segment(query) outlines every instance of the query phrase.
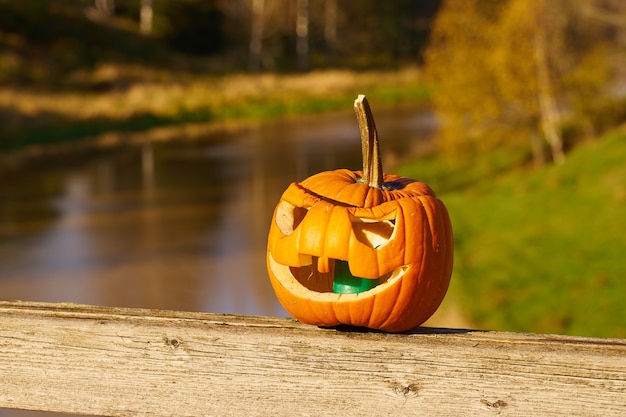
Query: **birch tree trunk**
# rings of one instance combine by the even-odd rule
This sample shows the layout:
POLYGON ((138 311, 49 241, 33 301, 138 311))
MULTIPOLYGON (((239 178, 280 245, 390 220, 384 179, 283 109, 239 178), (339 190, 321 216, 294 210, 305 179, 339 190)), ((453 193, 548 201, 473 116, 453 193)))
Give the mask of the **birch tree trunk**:
POLYGON ((309 0, 298 0, 297 5, 296 31, 297 41, 296 49, 297 55, 297 66, 300 71, 308 71, 309 45, 309 0))
POLYGON ((251 72, 258 72, 261 68, 262 53, 264 29, 264 18, 265 0, 252 0, 252 8, 251 31, 249 49, 249 68, 251 72))
POLYGON ((552 90, 546 53, 546 33, 544 28, 540 24, 534 32, 534 48, 537 73, 538 95, 541 123, 542 130, 550 147, 554 162, 561 164, 564 160, 563 144, 559 126, 559 122, 560 118, 552 90))
POLYGON ((108 16, 112 16, 115 10, 115 1, 113 0, 95 0, 94 5, 95 9, 102 13, 103 15, 108 16))
POLYGON ((140 31, 145 35, 149 35, 152 33, 153 11, 153 0, 141 0, 140 15, 140 31))
POLYGON ((325 0, 324 36, 328 54, 330 58, 330 61, 334 63, 337 45, 337 0, 325 0))

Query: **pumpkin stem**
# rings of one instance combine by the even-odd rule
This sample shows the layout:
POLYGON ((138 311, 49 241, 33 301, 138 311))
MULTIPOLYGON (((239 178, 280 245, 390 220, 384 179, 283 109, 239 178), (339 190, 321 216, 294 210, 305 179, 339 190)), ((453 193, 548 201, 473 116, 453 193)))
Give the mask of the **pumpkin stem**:
POLYGON ((363 176, 359 182, 367 183, 370 187, 375 187, 379 189, 383 189, 384 185, 382 164, 380 154, 378 137, 373 115, 370 107, 365 95, 360 94, 357 98, 354 103, 355 110, 359 126, 361 139, 363 164, 363 176))

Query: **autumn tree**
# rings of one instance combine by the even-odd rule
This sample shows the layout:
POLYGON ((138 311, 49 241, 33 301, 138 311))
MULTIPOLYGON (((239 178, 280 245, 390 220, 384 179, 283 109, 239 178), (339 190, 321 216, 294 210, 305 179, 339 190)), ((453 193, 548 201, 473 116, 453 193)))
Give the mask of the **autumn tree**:
POLYGON ((425 75, 435 86, 433 100, 436 110, 443 120, 441 136, 441 148, 447 153, 457 155, 470 152, 472 153, 498 145, 498 136, 492 134, 496 125, 502 118, 503 100, 494 81, 496 77, 496 70, 493 66, 490 55, 497 29, 497 24, 502 7, 504 3, 498 0, 445 1, 435 22, 429 45, 425 54, 426 65, 425 75))
POLYGON ((499 146, 517 147, 525 146, 530 149, 536 164, 542 164, 547 159, 544 150, 549 149, 552 160, 558 163, 564 160, 561 109, 571 109, 579 91, 597 91, 607 80, 600 77, 584 76, 592 68, 584 62, 594 62, 597 67, 606 63, 597 57, 597 43, 581 22, 580 8, 568 0, 512 0, 497 2, 490 0, 470 0, 465 2, 447 1, 436 23, 431 44, 427 53, 427 74, 436 85, 435 104, 444 120, 443 146, 454 152, 482 150, 499 146))
POLYGON ((549 144, 553 160, 559 163, 564 160, 563 143, 560 127, 560 116, 557 104, 557 96, 561 96, 560 92, 559 77, 565 70, 565 62, 569 59, 565 41, 566 28, 568 23, 568 14, 564 12, 565 7, 562 1, 532 0, 510 0, 499 22, 499 34, 492 50, 499 92, 509 106, 513 107, 517 126, 528 139, 537 165, 545 163, 542 138, 549 144))

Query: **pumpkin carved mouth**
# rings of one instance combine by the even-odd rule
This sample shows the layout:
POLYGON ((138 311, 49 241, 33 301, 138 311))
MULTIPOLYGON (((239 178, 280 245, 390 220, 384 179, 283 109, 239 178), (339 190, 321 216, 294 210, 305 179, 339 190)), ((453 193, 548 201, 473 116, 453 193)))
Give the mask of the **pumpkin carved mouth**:
POLYGON ((348 299, 373 295, 401 278, 411 267, 407 265, 396 268, 375 279, 356 278, 373 282, 371 287, 363 289, 363 291, 337 291, 336 278, 337 268, 347 267, 347 262, 334 259, 329 259, 330 271, 326 272, 319 272, 316 264, 318 259, 313 256, 310 264, 297 267, 284 265, 276 261, 270 252, 268 256, 268 266, 272 271, 291 292, 310 298, 315 298, 321 300, 329 300, 348 299))
POLYGON ((348 262, 330 258, 329 263, 330 268, 329 272, 320 272, 316 264, 319 259, 314 257, 312 264, 299 267, 290 267, 289 270, 296 280, 309 289, 319 292, 352 293, 359 293, 373 288, 378 285, 387 281, 392 275, 395 270, 390 271, 377 278, 365 278, 352 275, 349 270, 348 262))

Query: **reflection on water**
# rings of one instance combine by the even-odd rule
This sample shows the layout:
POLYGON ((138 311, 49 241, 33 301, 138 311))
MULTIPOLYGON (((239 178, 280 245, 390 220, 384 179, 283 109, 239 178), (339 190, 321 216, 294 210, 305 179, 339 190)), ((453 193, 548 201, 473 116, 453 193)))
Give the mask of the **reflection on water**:
MULTIPOLYGON (((90 304, 261 315, 286 315, 274 297, 265 269, 265 251, 266 237, 273 208, 287 185, 319 171, 340 168, 360 169, 360 146, 356 121, 351 111, 303 120, 277 123, 240 134, 209 138, 195 143, 163 143, 95 152, 49 161, 13 174, 0 182, 0 298, 56 302, 64 301, 90 304)), ((391 162, 415 149, 435 130, 431 119, 405 108, 377 112, 378 129, 381 135, 383 157, 391 162)))

